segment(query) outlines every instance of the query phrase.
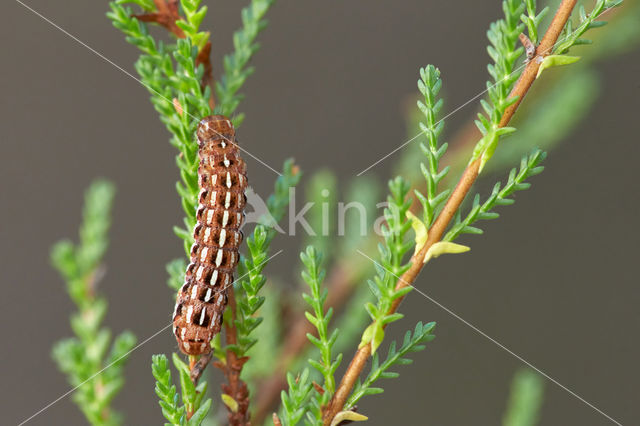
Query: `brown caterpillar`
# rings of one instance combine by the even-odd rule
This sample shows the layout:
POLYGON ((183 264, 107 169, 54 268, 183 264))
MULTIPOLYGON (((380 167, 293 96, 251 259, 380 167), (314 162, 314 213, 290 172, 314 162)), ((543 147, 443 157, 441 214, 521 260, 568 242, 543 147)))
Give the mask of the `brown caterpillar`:
POLYGON ((239 150, 235 140, 235 130, 230 120, 220 114, 204 118, 199 124, 197 131, 200 164, 198 170, 199 190, 199 204, 196 215, 197 221, 193 231, 195 242, 191 248, 190 263, 186 269, 185 282, 178 294, 173 317, 173 329, 181 351, 189 355, 198 355, 210 352, 210 341, 221 330, 223 313, 227 303, 227 289, 234 281, 233 274, 239 258, 238 249, 244 237, 240 229, 244 219, 245 191, 247 183, 245 162, 239 157, 239 150))

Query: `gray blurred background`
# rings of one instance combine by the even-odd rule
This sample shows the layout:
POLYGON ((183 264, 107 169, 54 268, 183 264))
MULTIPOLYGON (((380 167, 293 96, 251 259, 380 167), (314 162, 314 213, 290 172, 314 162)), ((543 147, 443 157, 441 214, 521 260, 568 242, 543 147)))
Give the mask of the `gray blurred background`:
MULTIPOLYGON (((165 262, 182 254, 182 244, 170 230, 182 217, 174 187, 177 176, 173 149, 141 85, 16 2, 2 2, 2 142, 0 146, 0 258, 2 262, 0 317, 4 328, 0 367, 1 424, 17 424, 70 389, 49 356, 54 341, 72 334, 67 320, 73 307, 56 272, 49 265, 49 246, 62 237, 76 238, 83 192, 93 178, 101 176, 114 180, 118 189, 107 262, 108 272, 100 287, 111 302, 106 323, 116 332, 129 327, 142 341, 168 323, 173 301, 166 282, 165 262)), ((516 205, 501 209, 502 219, 484 224, 485 236, 464 238, 472 252, 435 260, 416 282, 419 288, 623 424, 640 424, 639 389, 640 330, 638 268, 638 190, 637 179, 640 54, 637 50, 598 64, 603 93, 593 110, 575 132, 549 153, 544 174, 533 178, 533 189, 518 194, 516 205)), ((432 62, 442 70, 446 113, 482 90, 486 79, 486 27, 501 14, 500 2, 454 1, 332 1, 280 0, 268 14, 270 25, 260 37, 262 47, 253 62, 257 70, 243 90, 247 96, 240 109, 248 115, 239 135, 246 149, 277 169, 286 157, 293 156, 307 174, 329 165, 344 182, 406 140, 405 104, 415 93, 419 67, 432 62)), ((406 319, 388 332, 398 336, 418 321, 438 321, 437 338, 410 366, 399 367, 400 378, 383 383, 385 394, 366 398, 360 407, 374 425, 393 424, 394 415, 411 425, 499 425, 512 375, 523 363, 415 292, 401 306, 406 319)), ((24 2, 131 73, 138 53, 106 19, 107 2, 29 0, 24 2)), ((150 425, 162 423, 150 369, 150 355, 175 351, 174 337, 167 331, 134 352, 126 368, 127 383, 114 405, 126 414, 126 425, 150 425)), ((540 425, 607 425, 613 423, 559 387, 547 381, 540 425)), ((214 72, 217 77, 221 56, 231 49, 231 33, 239 24, 240 1, 208 1, 210 11, 203 27, 212 29, 214 72)), ((271 262, 267 272, 286 281, 296 281, 298 241, 282 236, 273 245, 286 251, 271 262)), ((83 425, 85 420, 67 396, 31 421, 31 425, 83 425)), ((250 182, 259 194, 268 193, 275 174, 248 157, 250 182)), ((448 135, 467 122, 475 112, 473 104, 447 119, 448 135)), ((393 166, 393 157, 370 171, 383 186, 393 166)))

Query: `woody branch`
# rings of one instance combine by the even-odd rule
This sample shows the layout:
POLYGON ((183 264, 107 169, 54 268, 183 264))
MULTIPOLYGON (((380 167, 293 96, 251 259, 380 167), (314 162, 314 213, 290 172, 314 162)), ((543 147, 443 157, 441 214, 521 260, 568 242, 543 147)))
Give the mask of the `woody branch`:
MULTIPOLYGON (((428 238, 423 248, 412 256, 410 260, 411 266, 398 280, 396 284, 396 290, 412 286, 423 267, 423 260, 429 248, 439 241, 478 176, 481 163, 481 157, 468 165, 447 202, 428 232, 428 238)), ((536 50, 533 58, 527 64, 522 74, 510 94, 510 98, 518 97, 516 102, 506 109, 500 120, 499 126, 504 127, 509 123, 534 81, 543 58, 550 54, 576 4, 577 0, 563 0, 558 9, 549 27, 536 50)), ((341 411, 355 383, 371 354, 371 345, 365 345, 356 352, 335 393, 323 413, 323 425, 329 426, 337 413, 341 411)), ((394 301, 388 314, 395 313, 404 297, 400 297, 394 301)))

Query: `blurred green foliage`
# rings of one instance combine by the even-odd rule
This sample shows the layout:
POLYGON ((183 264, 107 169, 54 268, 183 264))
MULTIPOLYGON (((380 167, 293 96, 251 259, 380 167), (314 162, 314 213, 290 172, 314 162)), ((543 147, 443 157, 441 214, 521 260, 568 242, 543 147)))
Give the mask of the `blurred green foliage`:
POLYGON ((96 426, 117 425, 122 423, 121 415, 111 408, 111 402, 124 385, 123 367, 136 341, 135 336, 127 330, 111 340, 111 331, 102 324, 107 311, 107 300, 97 293, 97 284, 103 272, 101 268, 108 245, 108 233, 111 221, 110 215, 115 191, 114 186, 107 181, 99 180, 92 183, 86 192, 82 223, 80 229, 80 241, 78 246, 67 240, 58 242, 52 249, 51 257, 53 266, 57 269, 65 281, 67 292, 79 310, 71 315, 71 327, 76 337, 58 341, 53 348, 52 355, 59 368, 67 377, 70 384, 76 388, 72 398, 84 414, 89 423, 96 426))

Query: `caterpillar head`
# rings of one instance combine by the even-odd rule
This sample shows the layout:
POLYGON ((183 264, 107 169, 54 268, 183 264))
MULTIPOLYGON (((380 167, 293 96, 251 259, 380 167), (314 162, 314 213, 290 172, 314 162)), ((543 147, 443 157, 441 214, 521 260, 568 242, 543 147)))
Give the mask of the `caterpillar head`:
POLYGON ((212 140, 221 139, 227 139, 230 143, 234 143, 235 137, 235 130, 232 122, 227 117, 220 115, 215 115, 206 117, 200 121, 197 130, 197 135, 199 146, 212 140))

